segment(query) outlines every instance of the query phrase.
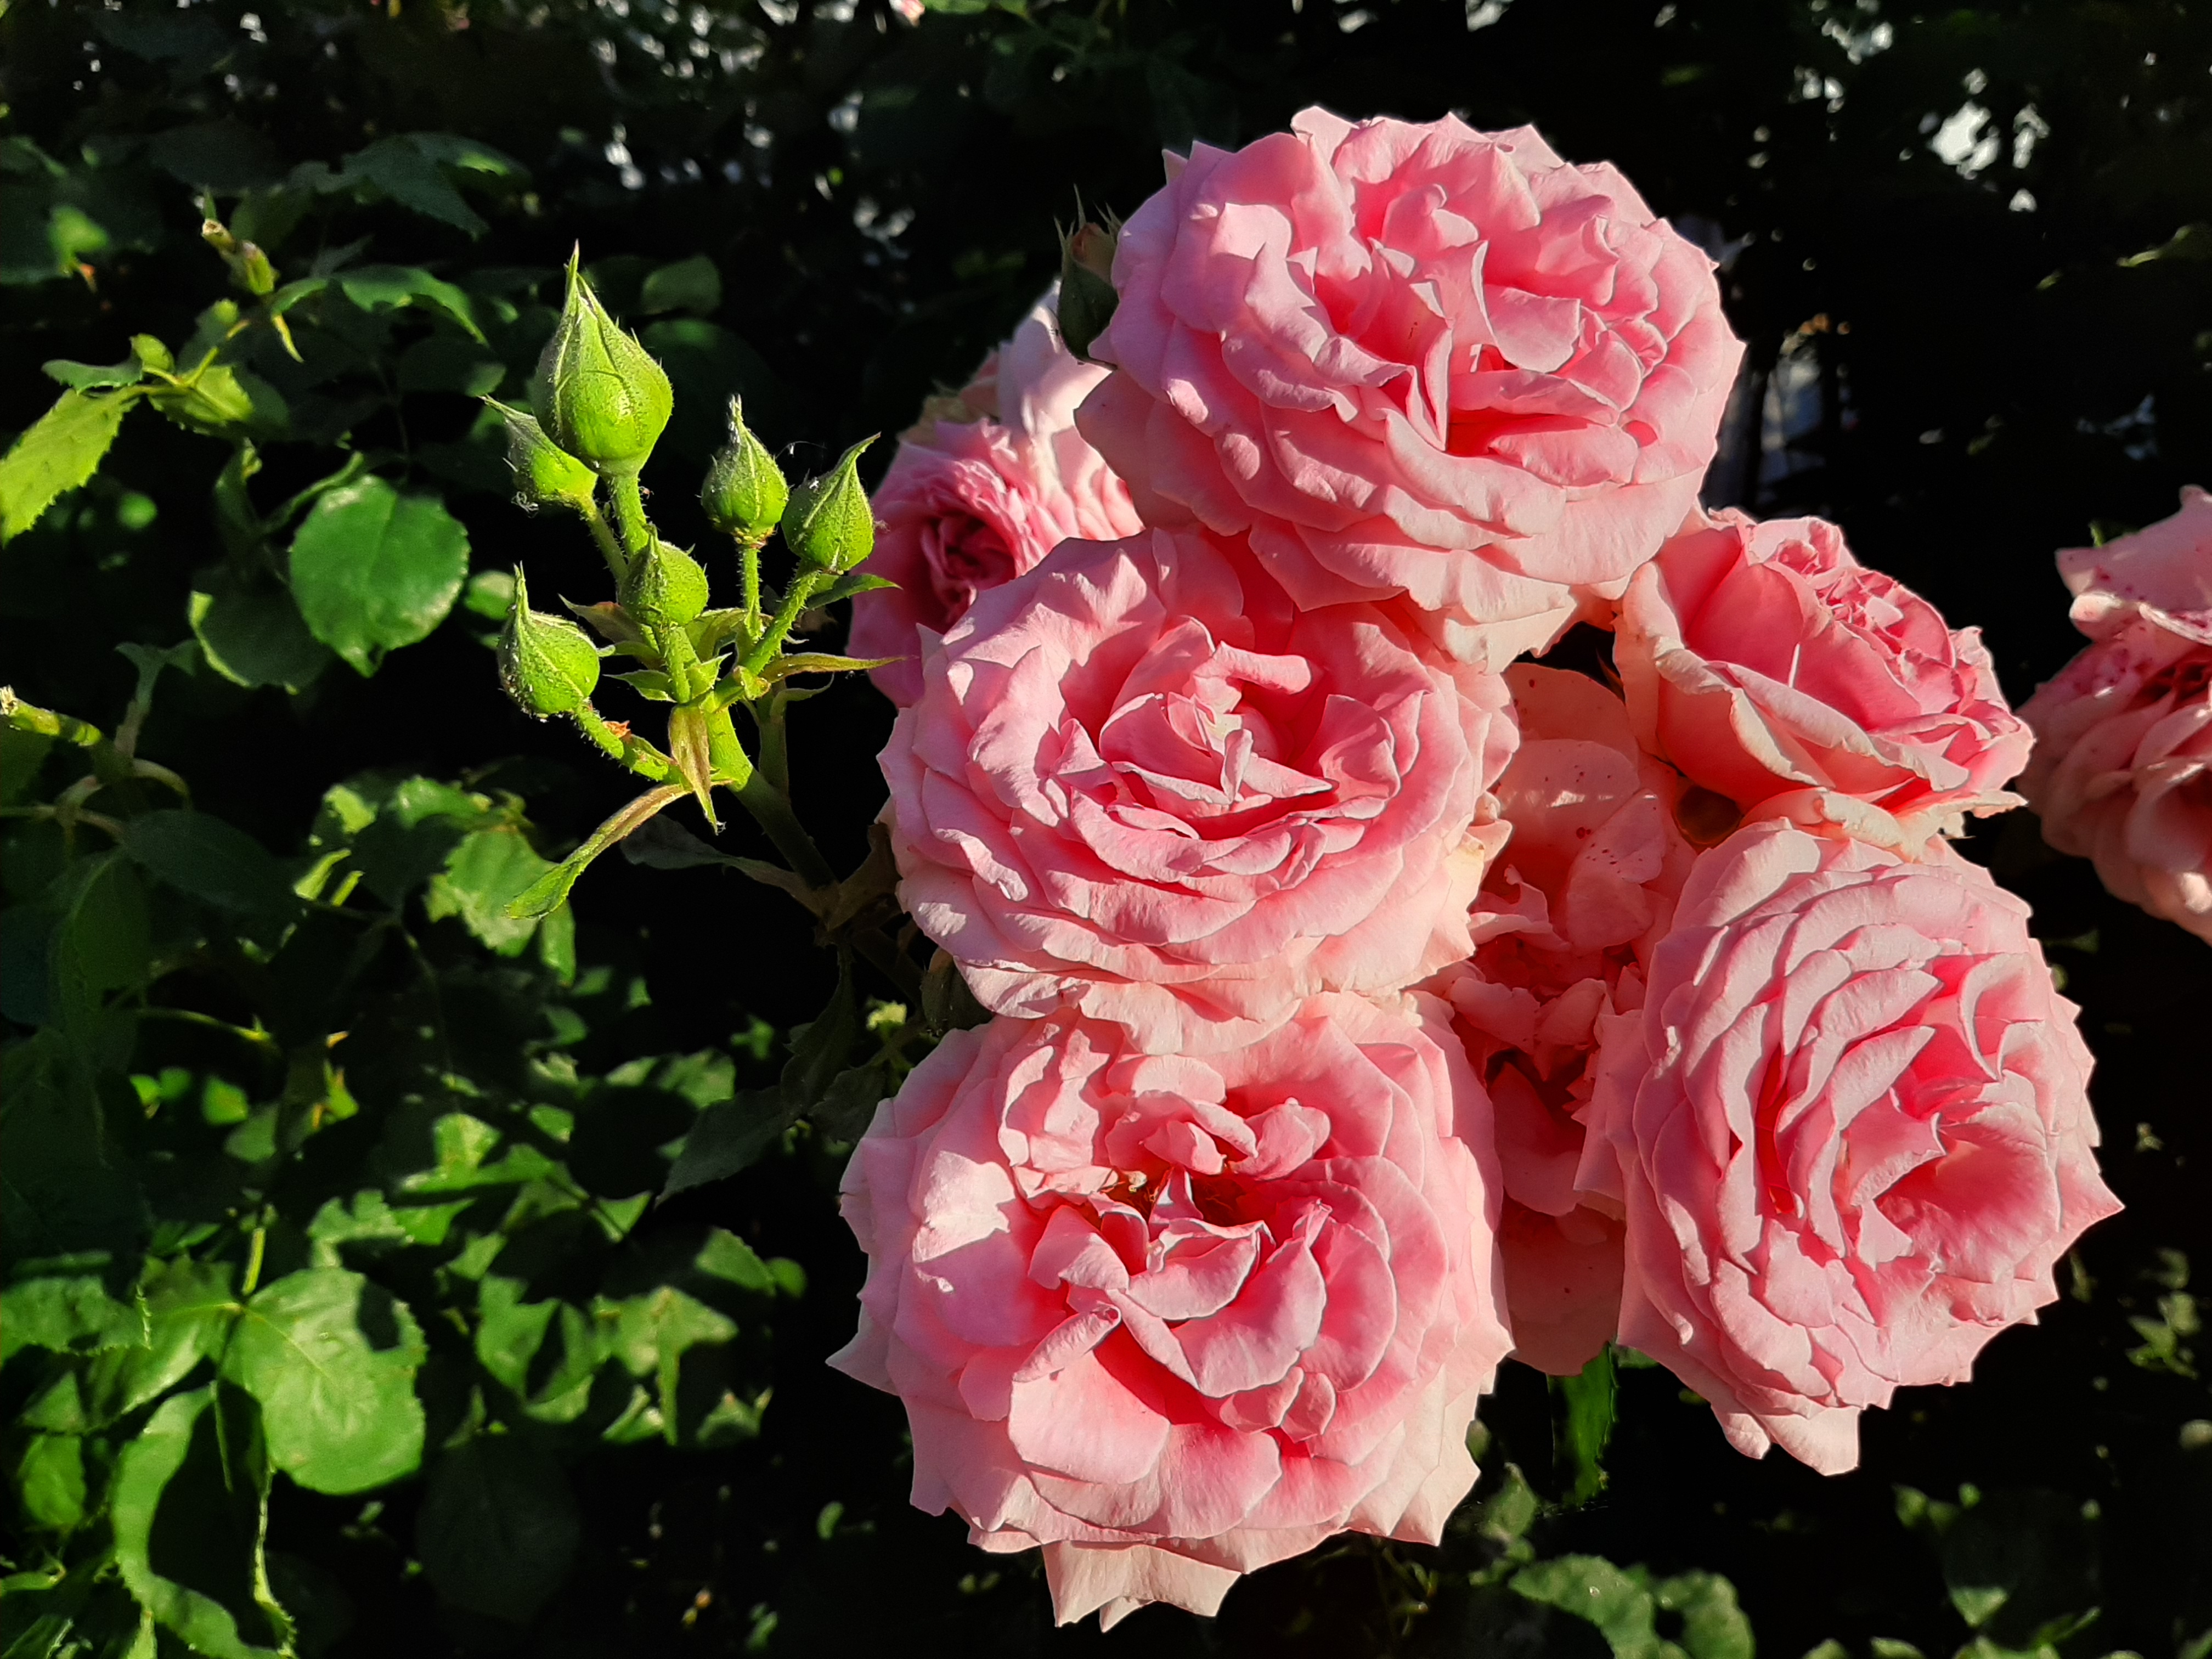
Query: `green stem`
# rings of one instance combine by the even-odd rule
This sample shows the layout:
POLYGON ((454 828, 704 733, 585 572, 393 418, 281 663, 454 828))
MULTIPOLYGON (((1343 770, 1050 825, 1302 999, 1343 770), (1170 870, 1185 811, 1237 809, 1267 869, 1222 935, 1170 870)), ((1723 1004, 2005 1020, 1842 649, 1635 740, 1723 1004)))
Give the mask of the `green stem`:
POLYGON ((794 574, 790 590, 765 634, 756 642, 742 661, 744 668, 758 675, 771 659, 778 653, 784 641, 823 579, 823 573, 806 568, 794 574))
POLYGON ((257 1287, 263 1267, 266 1242, 266 1220, 263 1224, 256 1226, 251 1236, 247 1258, 239 1294, 242 1297, 250 1297, 257 1287))
POLYGON ((787 798, 770 785, 760 770, 756 769, 747 781, 734 791, 740 803, 750 812, 793 869, 810 886, 823 887, 835 883, 835 872, 795 815, 787 798))
POLYGON ((739 541, 743 587, 743 605, 750 635, 757 634, 762 618, 761 599, 760 543, 752 541, 739 541))
POLYGON ((608 474, 605 480, 614 509, 616 526, 619 530, 622 544, 631 558, 640 556, 649 544, 651 532, 646 519, 639 481, 636 473, 608 474))
POLYGON ((578 509, 600 551, 619 591, 627 578, 628 562, 605 517, 599 510, 595 501, 585 501, 578 509))
POLYGON ((790 793, 787 723, 783 685, 773 688, 763 705, 756 704, 753 710, 760 734, 760 764, 775 788, 787 798, 790 793))

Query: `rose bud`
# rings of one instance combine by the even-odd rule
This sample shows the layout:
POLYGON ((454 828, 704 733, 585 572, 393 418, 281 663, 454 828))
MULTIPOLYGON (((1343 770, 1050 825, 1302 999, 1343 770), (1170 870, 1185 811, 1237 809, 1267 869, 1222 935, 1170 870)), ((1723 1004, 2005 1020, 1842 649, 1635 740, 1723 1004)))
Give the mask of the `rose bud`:
POLYGON ((781 520, 789 497, 789 487, 773 456, 744 422, 741 401, 733 396, 729 404, 730 444, 714 457, 700 496, 702 507, 714 527, 750 547, 758 548, 781 520))
POLYGON ((868 497, 856 477, 858 456, 876 440, 872 435, 852 446, 828 474, 805 481, 793 491, 784 522, 785 538, 801 563, 838 575, 850 570, 867 558, 873 549, 875 524, 868 497))
POLYGON ((574 623, 529 609, 526 581, 518 568, 512 605, 498 643, 501 681, 509 696, 527 713, 539 718, 574 712, 586 705, 599 678, 599 651, 574 623))
POLYGON ((647 459, 672 413, 672 391, 664 370, 605 311, 572 256, 566 300, 560 319, 541 356, 532 385, 532 399, 538 422, 553 442, 601 475, 634 475, 647 459))
POLYGON ((483 401, 503 417, 507 428, 507 462, 515 477, 517 502, 528 509, 548 504, 562 506, 580 513, 590 507, 598 478, 589 467, 551 442, 534 416, 488 398, 483 401))
POLYGON ((649 627, 679 626, 700 616, 708 600, 708 579, 703 567, 689 552, 654 538, 643 555, 634 564, 623 596, 623 607, 639 623, 649 627))

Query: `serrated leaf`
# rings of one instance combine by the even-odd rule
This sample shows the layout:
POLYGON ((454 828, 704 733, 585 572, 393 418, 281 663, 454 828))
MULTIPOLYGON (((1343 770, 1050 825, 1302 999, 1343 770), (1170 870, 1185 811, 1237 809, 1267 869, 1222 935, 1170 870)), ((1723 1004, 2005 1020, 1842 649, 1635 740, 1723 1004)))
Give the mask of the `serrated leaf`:
POLYGON ((94 1425, 109 1423, 146 1404, 183 1380, 202 1359, 219 1354, 231 1322, 240 1310, 232 1289, 235 1269, 229 1262, 198 1263, 180 1257, 159 1267, 142 1285, 147 1337, 143 1346, 112 1348, 94 1355, 85 1373, 86 1410, 94 1425))
POLYGON ((0 461, 0 544, 29 529, 59 495, 82 485, 93 476, 116 436, 124 416, 139 394, 133 389, 100 394, 73 389, 64 392, 49 410, 15 441, 0 461))
POLYGON ((536 919, 517 920, 506 913, 508 903, 554 868, 515 828, 504 827, 469 835, 448 856, 444 869, 431 878, 425 896, 426 911, 433 920, 457 915, 480 942, 503 957, 520 954, 540 924, 536 919))
POLYGON ((1709 1572, 1691 1572, 1658 1581, 1653 1587, 1654 1601, 1661 1611, 1674 1614, 1681 1620, 1679 1644, 1692 1659, 1754 1659, 1755 1645, 1752 1625, 1740 1607, 1735 1591, 1728 1578, 1709 1572))
POLYGON ((14 1473, 16 1497, 27 1520, 34 1529, 66 1533, 75 1529, 85 1521, 88 1498, 82 1440, 75 1435, 33 1433, 25 1438, 14 1473))
POLYGON ((659 787, 636 798, 610 817, 575 852, 508 903, 506 914, 519 921, 546 915, 566 901, 572 887, 589 864, 607 849, 689 792, 683 784, 659 787))
POLYGON ((893 580, 865 571, 857 570, 846 574, 829 587, 816 594, 811 601, 812 607, 821 608, 866 592, 898 587, 899 584, 893 580))
POLYGON ((143 378, 145 366, 136 355, 118 364, 100 366, 63 359, 50 360, 41 365, 41 372, 64 386, 82 391, 104 390, 134 385, 143 378))
POLYGON ((411 1383, 427 1353, 420 1329, 406 1306, 357 1273, 334 1268, 307 1268, 283 1277, 250 1297, 223 1358, 222 1373, 260 1401, 270 1457, 276 1467, 311 1490, 341 1494, 368 1490, 409 1474, 420 1463, 425 1419, 411 1383))
POLYGON ((518 1625, 527 1623, 560 1586, 580 1542, 580 1519, 573 1492, 559 1465, 520 1435, 478 1436, 445 1453, 433 1468, 416 1522, 416 1553, 429 1579, 447 1604, 518 1625))
POLYGON ((1656 1632, 1656 1604, 1650 1591, 1611 1562, 1593 1555, 1567 1555, 1523 1568, 1510 1581, 1511 1589, 1525 1598, 1562 1610, 1595 1626, 1618 1659, 1662 1659, 1662 1645, 1656 1632))
POLYGON ((761 671, 761 678, 770 684, 799 674, 864 672, 887 665, 900 659, 891 658, 866 659, 831 654, 803 653, 786 654, 772 659, 761 671))
POLYGON ((191 1515, 182 1531, 185 1540, 204 1547, 242 1546, 249 1561, 253 1530, 236 1526, 235 1504, 225 1504, 222 1443, 210 1414, 217 1409, 217 1389, 210 1385, 165 1401, 119 1455, 111 1491, 110 1507, 116 1562, 132 1595, 161 1625, 207 1659, 285 1659, 278 1647, 256 1645, 241 1634, 236 1613, 222 1602, 156 1570, 153 1557, 157 1525, 165 1536, 176 1536, 179 1528, 163 1516, 165 1508, 191 1515))
POLYGON ((112 1295, 101 1278, 88 1273, 33 1277, 20 1280, 0 1291, 0 1364, 23 1347, 36 1346, 66 1353, 87 1353, 110 1348, 143 1347, 148 1340, 147 1312, 135 1295, 122 1299, 112 1295))
POLYGON ((382 138, 346 158, 341 181, 370 183, 396 201, 418 213, 462 229, 475 237, 489 228, 443 174, 434 159, 414 142, 410 134, 382 138))
POLYGON ((475 1352, 487 1372, 517 1395, 528 1415, 542 1422, 571 1422, 587 1410, 592 1381, 605 1355, 599 1332, 589 1315, 572 1304, 556 1299, 526 1301, 522 1281, 492 1273, 480 1282, 475 1352))
POLYGON ((1587 1503, 1603 1488, 1607 1479, 1602 1462, 1614 1423, 1616 1383, 1610 1350, 1601 1350, 1576 1376, 1553 1376, 1549 1383, 1555 1400, 1555 1453, 1561 1471, 1570 1480, 1566 1501, 1573 1505, 1587 1503))
POLYGON ((702 316, 713 313, 720 304, 723 287, 716 264, 708 256, 702 254, 657 268, 646 276, 641 290, 640 309, 649 315, 684 310, 702 316))
POLYGON ((466 531, 435 496, 403 493, 380 477, 368 476, 325 494, 306 516, 293 540, 289 561, 293 596, 311 633, 365 676, 374 672, 384 653, 424 639, 450 611, 467 574, 470 543, 466 531))
POLYGON ((209 588, 190 594, 188 615, 194 635, 210 665, 226 678, 243 686, 277 685, 295 693, 312 683, 333 659, 332 654, 309 630, 289 592, 273 581, 262 586, 242 583, 225 569, 210 578, 209 588))
POLYGON ((342 271, 330 279, 353 304, 368 312, 416 306, 443 314, 479 343, 485 338, 475 315, 473 301, 465 291, 419 268, 389 265, 368 265, 342 271))
POLYGON ((241 915, 264 926, 279 924, 296 908, 296 898, 279 862, 253 838, 212 815, 179 808, 141 814, 125 823, 122 848, 135 861, 172 887, 218 908, 241 915))
POLYGON ((665 1439, 672 1445, 678 1440, 678 1388, 683 1355, 694 1346, 724 1344, 737 1335, 735 1322, 684 1292, 665 1284, 647 1292, 617 1301, 605 1297, 595 1298, 594 1311, 605 1334, 607 1350, 635 1376, 656 1380, 665 1439))
POLYGON ((780 1089, 746 1091, 728 1103, 712 1107, 698 1117, 671 1170, 660 1195, 664 1198, 734 1175, 755 1164, 799 1117, 799 1109, 791 1104, 780 1089))

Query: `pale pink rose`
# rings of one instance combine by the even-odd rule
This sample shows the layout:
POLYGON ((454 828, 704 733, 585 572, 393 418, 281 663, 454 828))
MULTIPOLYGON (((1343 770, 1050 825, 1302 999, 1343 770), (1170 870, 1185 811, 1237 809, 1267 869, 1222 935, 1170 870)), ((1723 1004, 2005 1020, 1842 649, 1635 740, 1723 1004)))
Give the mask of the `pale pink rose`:
POLYGON ((2212 943, 2212 495, 2193 487, 2184 490, 2180 513, 2103 547, 2061 552, 2060 572, 2075 594, 2073 618, 2094 642, 2022 707, 2039 740, 2021 787, 2041 817, 2044 838, 2059 851, 2090 857, 2110 892, 2212 943))
POLYGON ((1505 1348, 1491 1243, 1498 1211, 1486 1103, 1432 999, 1323 996, 1256 1044, 1203 1058, 1136 1054, 1119 1029, 1065 1017, 952 1032, 880 1109, 844 1175, 844 1212, 869 1260, 858 1335, 831 1363, 905 1401, 913 1437, 916 1506, 958 1511, 983 1549, 1009 1553, 1040 1545, 1060 1622, 1098 1610, 1105 1625, 1154 1600, 1211 1615, 1236 1577, 1348 1529, 1430 1544, 1474 1480, 1466 1432, 1505 1348))
POLYGON ((1354 125, 1318 107, 1234 154, 1199 144, 1122 229, 1112 272, 1120 305, 1095 353, 1120 368, 1084 405, 1080 423, 1133 489, 1149 523, 1193 518, 1217 532, 1249 532, 1255 550, 1304 606, 1404 591, 1460 655, 1494 668, 1557 637, 1590 596, 1612 597, 1693 506, 1741 350, 1723 317, 1711 259, 1658 219, 1613 167, 1565 165, 1530 128, 1483 135, 1452 118, 1424 125, 1382 118, 1354 125))
POLYGON ((1597 1029, 1604 1016, 1640 1008, 1650 951, 1668 928, 1674 903, 1695 856, 1673 816, 1685 785, 1672 769, 1639 751, 1620 696, 1589 677, 1521 663, 1506 670, 1522 744, 1496 787, 1511 836, 1474 909, 1474 955, 1439 974, 1428 987, 1453 1005, 1455 1029, 1492 1100, 1504 1194, 1499 1241, 1516 1358, 1556 1376, 1578 1373, 1613 1337, 1618 1322, 1624 1243, 1616 1206, 1577 1191, 1597 1029))
POLYGON ((902 708, 921 695, 918 627, 940 634, 964 614, 975 594, 1031 568, 1063 539, 1110 540, 1142 530, 1126 488, 1073 425, 1074 410, 1107 371, 1073 357, 1060 343, 1055 319, 1056 292, 1047 293, 1010 339, 991 355, 961 393, 929 401, 919 422, 902 436, 897 452, 872 501, 879 531, 867 571, 898 585, 855 597, 848 650, 855 657, 896 659, 871 675, 880 690, 902 708))
POLYGON ((1127 1026, 1140 1048, 1166 1054, 1249 1040, 1318 990, 1394 991, 1469 951, 1467 909, 1503 830, 1486 791, 1511 753, 1513 726, 1498 677, 1445 663, 1382 606, 1352 604, 1300 612, 1241 545, 1193 532, 1156 532, 1115 544, 1067 543, 1030 574, 979 596, 965 619, 925 652, 923 696, 901 714, 880 762, 889 785, 902 904, 924 933, 951 954, 984 1006, 1028 1018, 1068 1009, 1127 1026))
POLYGON ((1756 817, 1784 816, 1909 851, 1978 814, 2019 804, 2002 787, 2026 763, 2033 736, 2007 704, 1978 629, 1950 630, 1938 611, 1892 578, 1857 562, 1835 526, 1816 519, 1756 522, 1732 510, 1688 523, 1632 580, 1621 606, 1613 653, 1640 740, 1697 783, 1756 817))
POLYGON ((1754 1456, 1775 1443, 1826 1474, 1856 1464, 1858 1416, 1902 1386, 1963 1382, 1990 1338, 2054 1298, 2053 1267, 2086 1227, 2118 1208, 2095 1167, 2097 1130, 2085 1092, 2092 1060, 2027 925, 2027 907, 1939 842, 1917 863, 1872 845, 1767 822, 1748 825, 1698 860, 1652 961, 1643 1010, 1604 1020, 1581 1185, 1622 1204, 1628 1234, 1620 1340, 1662 1362, 1711 1403, 1732 1444, 1754 1456))

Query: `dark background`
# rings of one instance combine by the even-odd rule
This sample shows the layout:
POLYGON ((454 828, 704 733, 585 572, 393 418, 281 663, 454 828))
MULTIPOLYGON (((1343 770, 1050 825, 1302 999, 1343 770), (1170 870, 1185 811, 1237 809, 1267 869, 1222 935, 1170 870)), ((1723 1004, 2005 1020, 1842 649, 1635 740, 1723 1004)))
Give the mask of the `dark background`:
MULTIPOLYGON (((451 131, 493 143, 529 169, 476 238, 389 206, 354 216, 383 260, 550 273, 579 240, 623 315, 646 270, 703 252, 721 275, 722 372, 794 472, 821 466, 853 437, 904 427, 933 386, 958 382, 1057 269, 1053 223, 1082 202, 1130 210, 1158 184, 1160 149, 1243 143, 1317 101, 1342 112, 1535 126, 1569 160, 1615 161, 1655 207, 1722 258, 1728 311, 1749 349, 1709 501, 1838 520, 1858 553, 1984 632, 2016 702, 2075 648, 2051 553, 2171 513, 2212 436, 2212 6, 2064 0, 1915 9, 1866 0, 1512 0, 1507 4, 1156 0, 936 12, 908 27, 880 5, 575 3, 100 4, 25 0, 0 20, 5 129, 125 196, 93 282, 40 270, 22 210, 9 216, 0 428, 21 428, 52 399, 42 359, 116 360, 138 330, 179 339, 224 279, 197 240, 191 180, 235 191, 395 132, 451 131)), ((1985 1639, 2033 1646, 2026 1606, 2102 1613, 2063 1652, 2202 1656, 2212 1621, 2212 1403, 2190 1359, 2146 1360, 2142 1320, 2191 1335, 2187 1265, 2212 1249, 2202 1189, 2212 1149, 2197 1029, 2212 1006, 2212 951, 2105 897, 2087 866, 2049 856, 2020 814, 1968 846, 2029 898, 2095 1049, 2108 1177, 2130 1209, 2088 1239, 2043 1324, 1997 1340, 1969 1389, 1912 1391, 1866 1423, 1864 1467, 1841 1479, 1736 1456, 1662 1370, 1626 1371, 1605 1491, 1536 1522, 1536 1548, 1728 1576, 1771 1656, 1887 1638, 1948 1653, 1970 1638, 1946 1583, 2014 1583, 2014 1618, 1985 1639), (1897 1486, 1952 1498, 1964 1481, 1987 1495, 1942 1547, 1899 1520, 1897 1486)), ((573 1464, 586 1540, 564 1587, 527 1631, 453 1615, 404 1565, 410 1488, 395 1489, 379 1530, 353 1525, 356 1504, 282 1489, 272 1528, 344 1586, 354 1624, 339 1652, 1073 1651, 1096 1632, 1054 1632, 1032 1563, 968 1551, 957 1522, 908 1509, 900 1411, 820 1364, 849 1332, 860 1261, 831 1206, 836 1161, 817 1143, 678 1203, 807 1267, 812 1286, 775 1329, 773 1402, 757 1443, 722 1453, 610 1448, 573 1464)), ((530 726, 500 696, 475 623, 462 614, 368 679, 334 671, 300 696, 180 678, 157 708, 143 750, 192 776, 203 804, 289 853, 333 781, 377 766, 461 776, 503 761, 550 847, 580 835, 624 793, 559 730, 530 726)), ((178 639, 191 573, 210 556, 210 444, 145 417, 129 426, 106 471, 159 504, 157 547, 118 562, 41 532, 0 555, 0 672, 37 702, 90 714, 119 707, 131 682, 113 642, 178 639)), ((651 1000, 592 1035, 604 1058, 714 1045, 757 1016, 782 1030, 815 1013, 831 975, 796 921, 716 871, 657 872, 608 860, 578 890, 584 958, 641 970, 651 1000)), ((1470 1522, 1441 1553, 1352 1543, 1258 1575, 1212 1624, 1152 1611, 1107 1640, 1127 1650, 1260 1653, 1602 1651, 1590 1626, 1509 1618, 1465 1579, 1496 1553, 1470 1522)), ((534 587, 596 598, 589 545, 428 459, 475 417, 465 398, 422 392, 363 416, 357 437, 404 451, 467 524, 480 570, 529 560, 534 587)), ((860 854, 889 711, 856 680, 796 714, 798 805, 843 867, 860 854)), ((1510 1367, 1491 1407, 1486 1493, 1510 1460, 1548 1500, 1563 1495, 1542 1379, 1510 1367)), ((647 477, 665 531, 703 538, 690 496, 714 434, 704 372, 647 477)), ((328 470, 309 445, 276 446, 270 480, 328 470)))

